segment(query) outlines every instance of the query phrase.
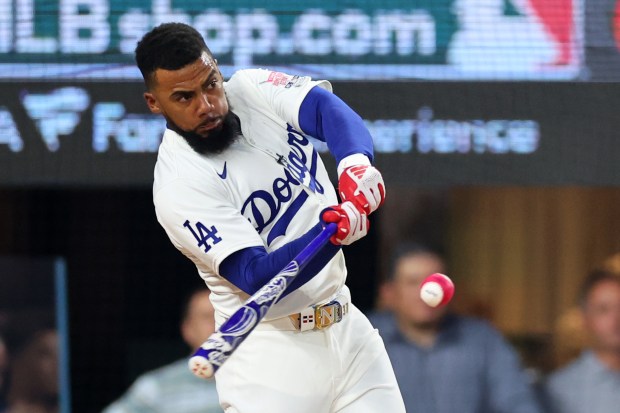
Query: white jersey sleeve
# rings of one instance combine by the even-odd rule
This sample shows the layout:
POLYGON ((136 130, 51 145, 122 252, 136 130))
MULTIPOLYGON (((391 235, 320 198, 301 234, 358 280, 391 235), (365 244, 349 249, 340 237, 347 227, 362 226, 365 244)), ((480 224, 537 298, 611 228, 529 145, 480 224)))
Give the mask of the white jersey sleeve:
MULTIPOLYGON (((227 83, 227 95, 234 95, 233 99, 243 105, 243 109, 250 108, 263 111, 270 110, 279 118, 292 125, 295 129, 302 131, 299 122, 299 110, 304 99, 309 91, 315 86, 323 88, 331 92, 332 88, 330 82, 323 80, 313 80, 307 76, 290 75, 280 72, 263 69, 248 69, 236 72, 227 83)), ((233 111, 241 109, 234 106, 233 111)))
POLYGON ((180 249, 196 263, 197 258, 204 263, 210 272, 218 273, 221 262, 230 254, 240 249, 255 246, 263 246, 262 240, 248 220, 243 217, 226 199, 225 194, 215 190, 204 184, 194 186, 185 182, 178 182, 172 187, 163 189, 156 200, 158 219, 165 229, 174 245, 180 249))

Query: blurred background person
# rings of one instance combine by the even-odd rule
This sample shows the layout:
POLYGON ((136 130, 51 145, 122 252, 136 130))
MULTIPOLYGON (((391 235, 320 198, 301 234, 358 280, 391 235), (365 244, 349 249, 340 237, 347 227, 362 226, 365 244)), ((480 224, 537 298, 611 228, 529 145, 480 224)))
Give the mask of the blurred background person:
MULTIPOLYGON (((589 348, 590 334, 584 325, 583 306, 578 302, 560 313, 555 322, 552 334, 553 348, 552 358, 554 367, 558 369, 565 366, 579 357, 585 349, 589 348)), ((609 272, 620 276, 620 253, 615 253, 605 258, 596 268, 605 272, 609 272)))
POLYGON ((588 345, 588 335, 584 326, 582 312, 578 305, 574 305, 561 312, 554 323, 552 333, 552 369, 556 369, 564 366, 576 359, 588 345))
POLYGON ((58 371, 59 344, 58 335, 55 329, 53 320, 49 313, 32 310, 16 316, 10 321, 11 325, 7 334, 7 341, 10 358, 9 378, 6 410, 2 413, 57 413, 59 408, 59 378, 58 371))
POLYGON ((404 244, 396 248, 387 279, 380 289, 380 301, 387 305, 388 311, 372 313, 369 317, 383 338, 403 395, 408 412, 439 413, 542 413, 540 404, 521 364, 518 354, 496 329, 487 322, 479 319, 457 315, 447 307, 431 308, 420 299, 419 290, 421 282, 429 275, 435 273, 445 273, 445 262, 439 253, 423 245, 415 244, 404 244))
MULTIPOLYGON (((140 376, 122 397, 103 410, 103 413, 222 413, 219 403, 214 380, 208 381, 197 377, 188 369, 188 358, 183 358, 175 362, 144 374, 140 376)), ((192 351, 198 348, 215 330, 214 309, 209 299, 210 291, 204 287, 190 293, 184 303, 180 327, 182 338, 192 351)))
POLYGON ((550 375, 544 388, 549 411, 556 413, 608 413, 617 412, 620 408, 620 274, 605 270, 596 270, 586 277, 580 290, 579 302, 584 327, 589 337, 589 345, 578 358, 550 375))

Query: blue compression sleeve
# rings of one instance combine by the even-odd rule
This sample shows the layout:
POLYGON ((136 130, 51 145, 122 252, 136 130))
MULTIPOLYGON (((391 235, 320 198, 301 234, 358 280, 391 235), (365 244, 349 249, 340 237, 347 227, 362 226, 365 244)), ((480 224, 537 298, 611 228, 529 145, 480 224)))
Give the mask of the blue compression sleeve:
MULTIPOLYGON (((299 238, 270 253, 266 251, 264 247, 250 247, 237 251, 224 259, 219 268, 221 275, 233 284, 250 295, 256 292, 280 271, 306 246, 322 231, 322 224, 318 224, 299 238)), ((333 257, 340 250, 339 246, 328 243, 307 265, 287 288, 282 297, 302 286, 318 273, 333 257)))
POLYGON ((308 92, 301 105, 299 115, 299 124, 304 132, 322 141, 326 142, 329 149, 339 163, 346 156, 358 153, 365 154, 372 162, 373 156, 373 140, 361 117, 336 95, 320 87, 314 87, 308 92))

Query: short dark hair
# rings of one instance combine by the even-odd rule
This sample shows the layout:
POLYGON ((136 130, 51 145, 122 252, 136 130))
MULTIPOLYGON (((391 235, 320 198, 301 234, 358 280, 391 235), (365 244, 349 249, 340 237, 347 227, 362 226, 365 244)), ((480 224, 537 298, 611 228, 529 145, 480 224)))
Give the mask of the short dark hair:
POLYGON ((430 245, 418 242, 407 241, 396 246, 391 254, 388 271, 386 278, 386 281, 390 281, 394 280, 397 265, 398 265, 401 259, 409 256, 427 254, 436 256, 445 266, 445 258, 439 248, 436 248, 430 245))
POLYGON ((580 288, 578 298, 578 303, 583 307, 585 306, 588 298, 591 292, 596 286, 602 282, 609 281, 615 282, 620 284, 620 275, 611 271, 606 270, 602 269, 595 269, 589 273, 583 281, 580 288))
POLYGON ((201 34, 189 25, 182 23, 163 23, 145 34, 137 44, 135 51, 135 60, 148 88, 154 80, 153 75, 157 69, 178 70, 195 61, 201 56, 203 52, 207 52, 209 56, 213 57, 201 34))

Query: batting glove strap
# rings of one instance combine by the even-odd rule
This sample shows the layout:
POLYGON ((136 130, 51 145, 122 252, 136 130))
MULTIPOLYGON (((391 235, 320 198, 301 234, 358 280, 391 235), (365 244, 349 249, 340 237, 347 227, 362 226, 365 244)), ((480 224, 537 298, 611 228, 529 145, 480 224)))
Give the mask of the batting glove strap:
POLYGON ((321 220, 325 223, 336 223, 338 228, 336 232, 329 240, 335 245, 349 245, 365 236, 367 234, 370 224, 367 218, 367 214, 352 202, 346 201, 339 205, 329 207, 322 211, 321 216, 321 220))
POLYGON ((361 165, 366 165, 370 166, 371 162, 369 158, 365 155, 360 153, 356 153, 345 157, 338 163, 337 170, 339 179, 345 169, 352 166, 361 165))

